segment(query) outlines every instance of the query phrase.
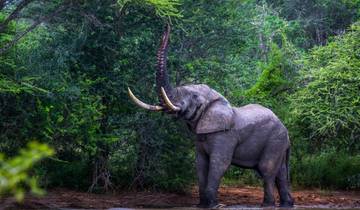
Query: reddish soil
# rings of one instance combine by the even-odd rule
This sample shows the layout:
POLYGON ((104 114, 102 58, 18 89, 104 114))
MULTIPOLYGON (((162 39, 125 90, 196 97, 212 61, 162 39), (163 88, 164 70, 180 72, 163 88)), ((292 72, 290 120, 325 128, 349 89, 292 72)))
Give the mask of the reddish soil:
MULTIPOLYGON (((6 199, 0 200, 0 209, 47 209, 70 208, 104 209, 118 207, 141 208, 150 208, 154 207, 158 208, 181 207, 194 207, 198 201, 197 191, 195 188, 188 194, 161 193, 147 192, 126 192, 106 195, 100 194, 93 194, 62 189, 58 189, 50 190, 46 196, 42 197, 38 197, 28 196, 22 204, 18 204, 11 199, 6 199)), ((297 205, 302 206, 323 206, 337 208, 360 208, 360 191, 331 191, 309 190, 293 191, 293 196, 297 205)), ((263 193, 261 188, 257 187, 221 187, 219 191, 219 199, 221 203, 228 206, 235 205, 243 205, 253 207, 259 206, 262 200, 263 193)))

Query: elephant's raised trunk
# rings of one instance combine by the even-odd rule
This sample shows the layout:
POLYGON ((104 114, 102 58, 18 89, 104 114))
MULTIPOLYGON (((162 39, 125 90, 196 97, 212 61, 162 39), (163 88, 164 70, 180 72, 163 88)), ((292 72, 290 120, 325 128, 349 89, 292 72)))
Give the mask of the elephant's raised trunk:
POLYGON ((169 36, 170 32, 170 26, 171 25, 167 24, 166 29, 163 34, 161 44, 158 50, 157 55, 157 62, 156 81, 156 85, 158 96, 160 101, 160 105, 150 105, 139 100, 132 92, 128 87, 128 93, 130 98, 133 102, 139 106, 148 110, 155 111, 164 111, 165 109, 171 111, 176 112, 181 110, 180 107, 175 106, 171 101, 169 97, 171 97, 172 89, 171 84, 170 86, 169 78, 166 67, 167 52, 169 36), (169 96, 166 94, 170 92, 169 96))
POLYGON ((163 105, 166 103, 161 95, 161 87, 163 87, 164 88, 166 92, 171 94, 172 87, 171 87, 167 70, 166 61, 167 63, 167 52, 169 39, 170 31, 170 26, 171 25, 167 24, 166 29, 163 34, 160 47, 159 48, 157 54, 157 61, 156 82, 156 87, 159 99, 161 104, 163 105))

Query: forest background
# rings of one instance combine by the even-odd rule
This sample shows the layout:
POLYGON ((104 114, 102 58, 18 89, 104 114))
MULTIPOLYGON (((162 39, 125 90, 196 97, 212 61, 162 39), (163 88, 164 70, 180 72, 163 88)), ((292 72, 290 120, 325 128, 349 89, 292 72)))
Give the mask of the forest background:
MULTIPOLYGON (((259 103, 272 109, 288 127, 292 145, 291 168, 291 181, 293 186, 338 189, 360 189, 360 21, 360 0, 257 0, 230 1, 222 0, 54 0, 0 0, 0 194, 11 193, 21 200, 28 189, 41 195, 43 188, 63 187, 100 193, 115 190, 154 190, 182 192, 187 191, 196 181, 193 143, 194 137, 182 123, 162 114, 148 112, 140 109, 130 102, 125 89, 129 86, 145 101, 156 103, 157 99, 154 89, 156 53, 166 21, 170 21, 172 26, 168 63, 172 81, 176 85, 192 83, 206 83, 229 99, 232 105, 239 106, 251 103, 259 103)), ((224 179, 224 184, 261 184, 253 172, 233 167, 229 170, 224 179)))

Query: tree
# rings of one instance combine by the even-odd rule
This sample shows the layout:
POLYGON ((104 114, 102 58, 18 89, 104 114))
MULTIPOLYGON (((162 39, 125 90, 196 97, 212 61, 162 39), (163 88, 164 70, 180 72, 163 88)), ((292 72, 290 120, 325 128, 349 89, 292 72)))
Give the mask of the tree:
POLYGON ((44 22, 49 21, 70 6, 70 1, 65 1, 58 3, 56 0, 55 5, 56 5, 54 10, 54 2, 48 3, 40 1, 33 0, 29 0, 15 1, 2 1, 0 4, 0 13, 10 13, 0 24, 0 33, 5 32, 11 22, 16 21, 22 18, 21 14, 23 10, 31 10, 32 6, 36 7, 40 7, 40 14, 34 13, 29 17, 24 16, 24 20, 25 19, 31 20, 28 22, 32 22, 28 27, 24 29, 19 33, 16 34, 13 39, 9 41, 0 48, 0 54, 3 54, 15 45, 26 35, 30 32, 34 30, 37 26, 44 22), (4 12, 1 10, 7 10, 4 12))
POLYGON ((293 96, 293 113, 296 117, 296 123, 305 138, 310 140, 311 151, 325 149, 330 147, 356 154, 360 148, 358 140, 360 135, 360 127, 359 120, 360 114, 359 103, 360 99, 358 94, 360 81, 360 62, 359 57, 360 41, 360 27, 359 22, 353 24, 347 34, 336 38, 326 46, 313 49, 305 61, 305 66, 302 72, 299 89, 293 96))
MULTIPOLYGON (((21 66, 25 71, 20 72, 16 77, 25 78, 30 78, 32 86, 40 86, 46 93, 42 95, 32 95, 28 97, 15 95, 10 95, 12 100, 6 100, 8 109, 4 110, 4 118, 9 119, 9 112, 20 109, 22 114, 15 113, 16 118, 27 119, 26 124, 19 124, 15 129, 22 129, 23 136, 17 135, 17 142, 24 144, 30 136, 47 142, 57 148, 57 156, 61 161, 50 161, 44 164, 48 169, 45 174, 53 181, 52 185, 66 185, 72 182, 77 176, 70 178, 67 183, 60 183, 51 177, 67 176, 66 172, 75 171, 84 178, 79 187, 90 186, 89 190, 104 191, 111 190, 111 169, 108 163, 112 155, 120 149, 115 145, 123 145, 128 146, 125 139, 128 125, 126 119, 128 112, 132 107, 128 100, 123 88, 142 75, 128 72, 144 71, 141 66, 151 66, 155 57, 148 57, 143 50, 143 45, 148 46, 148 54, 156 52, 157 34, 161 29, 162 21, 156 14, 164 16, 178 16, 175 9, 176 1, 147 1, 143 3, 136 1, 114 4, 110 1, 102 1, 72 2, 71 7, 47 24, 37 28, 37 33, 32 34, 19 43, 17 50, 21 50, 24 55, 31 56, 30 60, 25 59, 21 66), (145 20, 149 20, 149 29, 145 31, 137 25, 145 20), (49 169, 55 165, 65 168, 61 171, 49 169), (32 106, 27 110, 24 104, 32 101, 32 106), (32 126, 35 119, 38 126, 32 126), (147 57, 148 63, 142 57, 147 57), (137 33, 134 37, 128 36, 137 33), (82 165, 76 168, 75 164, 82 165), (78 24, 84 27, 78 28, 78 24), (150 28, 156 28, 153 32, 150 28), (70 164, 64 164, 67 160, 70 164), (137 41, 142 40, 143 44, 137 41)), ((4 146, 9 151, 14 151, 19 145, 12 147, 7 140, 4 146)), ((149 77, 153 76, 148 72, 144 72, 149 77)), ((139 137, 145 139, 149 137, 139 137)))
POLYGON ((330 37, 336 35, 344 34, 347 27, 359 18, 359 4, 358 0, 341 0, 337 1, 325 0, 286 0, 268 0, 268 2, 281 11, 281 15, 290 21, 298 21, 300 25, 303 29, 307 38, 300 46, 304 48, 310 48, 316 45, 325 45, 330 37))

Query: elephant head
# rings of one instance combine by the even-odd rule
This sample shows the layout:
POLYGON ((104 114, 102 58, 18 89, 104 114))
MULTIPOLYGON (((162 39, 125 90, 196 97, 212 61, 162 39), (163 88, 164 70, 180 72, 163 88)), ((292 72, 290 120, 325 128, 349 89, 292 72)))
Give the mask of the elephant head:
POLYGON ((157 54, 156 86, 160 104, 158 105, 149 105, 136 98, 129 87, 128 90, 129 95, 133 102, 139 106, 148 110, 155 111, 163 111, 176 116, 186 121, 192 131, 198 134, 204 134, 227 130, 233 125, 233 111, 228 101, 220 94, 214 90, 203 84, 193 85, 188 85, 176 87, 172 87, 169 81, 166 65, 166 61, 170 30, 170 26, 168 24, 167 27, 163 34, 161 44, 157 54))

